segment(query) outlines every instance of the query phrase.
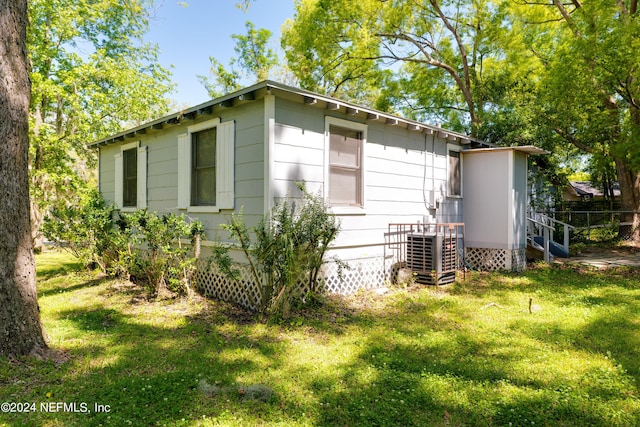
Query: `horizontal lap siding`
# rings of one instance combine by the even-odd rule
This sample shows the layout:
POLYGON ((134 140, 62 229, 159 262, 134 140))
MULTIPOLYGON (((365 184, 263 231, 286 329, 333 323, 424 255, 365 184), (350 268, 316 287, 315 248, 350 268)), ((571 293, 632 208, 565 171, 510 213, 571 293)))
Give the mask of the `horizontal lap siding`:
MULTIPOLYGON (((243 211, 244 218, 251 226, 255 226, 263 218, 264 182, 264 123, 264 101, 257 101, 246 105, 235 118, 236 127, 235 186, 235 212, 243 211)), ((230 211, 225 211, 217 217, 222 217, 221 223, 226 223, 230 217, 230 211)), ((223 230, 222 235, 224 240, 228 240, 228 233, 223 230)))
POLYGON ((141 145, 148 145, 148 170, 147 189, 148 207, 150 211, 167 212, 172 212, 177 213, 177 182, 178 178, 177 167, 177 135, 182 132, 181 128, 171 128, 166 132, 158 132, 151 134, 147 139, 141 139, 141 145))
POLYGON ((106 200, 111 203, 115 203, 115 162, 114 157, 116 153, 120 153, 120 149, 119 145, 109 145, 100 149, 99 174, 99 189, 105 199, 106 200))
MULTIPOLYGON (((366 206, 365 213, 361 215, 339 215, 341 230, 332 252, 347 259, 360 257, 379 256, 383 254, 384 233, 388 231, 389 223, 404 223, 422 221, 429 212, 424 202, 431 200, 431 191, 435 188, 444 198, 441 208, 435 213, 438 222, 452 222, 459 219, 461 208, 461 200, 446 200, 447 164, 447 145, 445 141, 436 137, 434 145, 433 136, 413 131, 397 126, 388 126, 380 122, 368 121, 366 156, 364 163, 366 206), (431 154, 435 146, 435 155, 431 154)), ((325 171, 324 135, 326 114, 361 124, 352 117, 312 107, 305 107, 290 101, 277 99, 274 155, 274 191, 276 198, 296 193, 294 182, 302 180, 306 181, 309 189, 322 194, 325 171)))
POLYGON ((295 183, 305 181, 308 191, 314 194, 323 192, 324 172, 324 117, 321 110, 311 107, 304 108, 298 104, 277 98, 276 103, 276 122, 274 136, 273 182, 274 196, 277 199, 290 195, 299 196, 295 183))
MULTIPOLYGON (((359 253, 363 257, 383 254, 384 233, 388 231, 388 223, 411 223, 424 220, 424 216, 429 213, 425 201, 430 201, 432 188, 444 190, 446 183, 446 149, 442 148, 433 156, 431 152, 431 136, 394 126, 388 126, 378 122, 368 122, 368 139, 366 148, 365 173, 366 215, 342 216, 342 231, 335 246, 349 247, 336 252, 341 256, 352 257, 359 253), (349 248, 353 246, 364 246, 357 248, 349 248)), ((436 148, 446 146, 445 142, 436 139, 436 148)))
MULTIPOLYGON (((222 122, 235 120, 235 213, 243 209, 245 218, 251 226, 256 225, 263 215, 264 174, 264 147, 263 102, 258 101, 240 106, 223 110, 213 115, 220 118, 222 122)), ((207 238, 211 240, 219 239, 228 241, 228 233, 222 230, 220 225, 227 223, 232 212, 226 209, 218 213, 189 213, 185 210, 177 210, 178 178, 178 135, 186 132, 188 126, 198 123, 200 120, 142 135, 138 138, 143 146, 148 146, 147 195, 149 211, 183 213, 189 217, 200 221, 204 224, 207 238)), ((115 195, 115 166, 114 155, 120 152, 120 143, 100 148, 100 189, 106 199, 113 202, 115 195)), ((129 143, 137 139, 131 139, 123 143, 129 143)), ((202 121, 208 120, 212 117, 205 117, 202 121)))

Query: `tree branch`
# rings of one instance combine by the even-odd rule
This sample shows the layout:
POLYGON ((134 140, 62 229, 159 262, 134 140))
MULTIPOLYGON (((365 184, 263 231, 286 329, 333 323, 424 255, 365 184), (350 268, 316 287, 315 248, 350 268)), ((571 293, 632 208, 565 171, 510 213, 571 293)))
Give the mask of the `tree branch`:
POLYGON ((464 44, 457 29, 452 25, 450 21, 438 5, 436 0, 430 0, 431 4, 446 27, 454 37, 458 46, 461 61, 463 66, 464 84, 462 84, 462 80, 457 75, 456 81, 461 91, 469 109, 470 118, 472 123, 479 124, 476 114, 474 101, 471 90, 471 70, 468 63, 466 49, 464 44))
POLYGON ((578 148, 588 153, 592 153, 594 152, 593 148, 581 142, 573 135, 556 126, 554 126, 553 130, 568 142, 578 148))
MULTIPOLYGON (((573 21, 572 16, 571 18, 569 11, 565 7, 561 0, 552 0, 554 4, 562 16, 576 36, 581 36, 580 32, 573 21)), ((575 1, 574 4, 575 6, 575 1)))

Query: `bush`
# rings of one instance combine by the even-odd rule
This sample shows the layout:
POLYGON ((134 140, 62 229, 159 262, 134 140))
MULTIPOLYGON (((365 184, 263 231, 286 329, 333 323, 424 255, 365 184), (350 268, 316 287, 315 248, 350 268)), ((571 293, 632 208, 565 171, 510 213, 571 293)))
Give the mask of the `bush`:
POLYGON ((98 265, 106 275, 125 277, 133 282, 144 286, 154 295, 165 287, 171 291, 184 294, 191 294, 190 282, 194 274, 200 249, 200 241, 204 235, 204 229, 201 223, 196 221, 187 221, 184 215, 150 213, 147 209, 130 214, 121 213, 112 205, 107 203, 97 191, 92 191, 82 198, 79 206, 70 206, 54 210, 46 218, 43 227, 43 231, 46 237, 68 250, 88 266, 98 265), (183 243, 186 238, 191 240, 192 248, 183 243))
POLYGON ((118 213, 114 206, 106 203, 98 191, 93 190, 79 195, 79 205, 72 205, 55 208, 46 216, 42 227, 42 231, 46 238, 58 244, 70 252, 88 267, 99 266, 104 273, 114 273, 118 271, 119 245, 126 237, 117 225, 118 213))
MULTIPOLYGON (((244 221, 242 215, 233 215, 230 221, 224 228, 228 230, 232 238, 237 241, 247 257, 254 281, 259 284, 259 300, 255 300, 245 285, 246 294, 256 308, 262 312, 279 313, 286 316, 292 303, 303 299, 301 283, 307 283, 311 298, 317 296, 320 290, 319 272, 325 261, 325 255, 329 245, 336 239, 340 226, 338 220, 328 212, 328 208, 321 197, 309 194, 303 183, 297 183, 303 195, 301 200, 287 198, 276 205, 270 214, 265 216, 255 229, 255 244, 251 242, 249 230, 244 221)), ((214 250, 214 259, 225 274, 239 284, 239 276, 232 263, 226 248, 219 247, 214 250)), ((343 267, 343 263, 334 258, 343 267)))
POLYGON ((165 287, 171 291, 189 295, 192 291, 190 285, 191 280, 196 270, 196 263, 199 252, 199 243, 204 233, 203 225, 197 221, 187 222, 184 215, 166 214, 160 215, 149 212, 145 209, 129 215, 123 215, 132 236, 125 259, 132 281, 146 286, 152 294, 157 294, 159 290, 165 287), (191 238, 192 247, 186 246, 182 240, 187 237, 191 238))

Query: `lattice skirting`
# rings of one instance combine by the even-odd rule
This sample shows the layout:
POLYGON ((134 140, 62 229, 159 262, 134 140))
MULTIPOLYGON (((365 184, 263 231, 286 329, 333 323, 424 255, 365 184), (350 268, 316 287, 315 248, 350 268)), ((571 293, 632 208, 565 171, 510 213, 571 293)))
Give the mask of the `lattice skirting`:
POLYGON ((474 248, 466 247, 466 262, 472 269, 484 271, 495 271, 499 270, 516 271, 524 271, 526 268, 526 248, 509 250, 502 249, 474 248))
MULTIPOLYGON (((394 260, 390 258, 376 257, 346 261, 348 268, 341 268, 336 262, 329 262, 324 265, 321 271, 321 290, 330 293, 346 295, 354 293, 360 289, 375 288, 382 286, 385 282, 386 274, 390 270, 394 260)), ((252 309, 256 308, 254 302, 260 299, 260 289, 253 276, 248 265, 244 264, 234 264, 239 274, 239 279, 235 281, 228 278, 221 272, 215 263, 199 262, 196 277, 196 286, 203 294, 252 309)), ((309 291, 308 281, 302 280, 299 284, 299 291, 304 294, 309 291)))
POLYGON ((209 263, 202 261, 198 263, 196 275, 196 285, 199 291, 205 295, 225 301, 234 303, 247 308, 255 310, 257 308, 254 302, 259 301, 260 295, 259 284, 255 282, 254 278, 248 265, 239 263, 234 265, 239 274, 239 280, 235 281, 229 278, 223 274, 215 263, 209 263))
MULTIPOLYGON (((393 275, 393 269, 398 267, 398 260, 393 257, 384 257, 377 257, 345 261, 349 268, 343 269, 335 262, 329 262, 323 266, 320 274, 321 278, 320 290, 329 293, 346 295, 354 293, 361 289, 369 289, 383 286, 393 275)), ((197 287, 203 294, 252 309, 256 308, 254 301, 259 301, 260 295, 260 285, 255 281, 248 265, 239 263, 234 265, 239 272, 239 279, 234 281, 226 277, 219 269, 215 263, 208 263, 201 261, 198 265, 196 276, 197 287)), ((526 267, 526 249, 507 250, 480 248, 466 248, 466 264, 473 269, 487 271, 505 270, 516 271, 524 271, 526 267)), ((299 284, 299 291, 304 294, 309 291, 308 281, 302 280, 299 284)))

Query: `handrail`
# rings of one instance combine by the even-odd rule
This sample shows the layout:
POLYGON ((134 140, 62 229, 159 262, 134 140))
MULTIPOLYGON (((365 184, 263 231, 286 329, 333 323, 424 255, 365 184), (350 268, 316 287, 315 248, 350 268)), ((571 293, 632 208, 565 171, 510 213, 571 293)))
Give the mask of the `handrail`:
MULTIPOLYGON (((551 262, 550 246, 550 242, 554 242, 553 236, 555 228, 555 224, 559 224, 563 226, 563 248, 568 254, 569 250, 569 229, 575 229, 575 227, 571 225, 558 220, 541 213, 531 212, 527 218, 528 224, 534 224, 538 226, 538 228, 542 228, 544 259, 545 262, 551 262), (540 218, 535 220, 533 216, 540 218)), ((533 231, 528 225, 527 230, 527 235, 533 235, 533 231)))
POLYGON ((541 226, 546 228, 553 229, 553 227, 549 225, 542 222, 536 220, 532 218, 527 218, 528 220, 529 221, 533 223, 541 226))

